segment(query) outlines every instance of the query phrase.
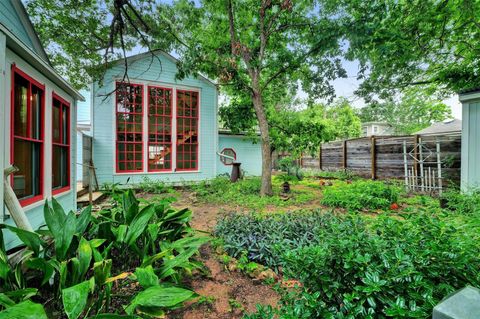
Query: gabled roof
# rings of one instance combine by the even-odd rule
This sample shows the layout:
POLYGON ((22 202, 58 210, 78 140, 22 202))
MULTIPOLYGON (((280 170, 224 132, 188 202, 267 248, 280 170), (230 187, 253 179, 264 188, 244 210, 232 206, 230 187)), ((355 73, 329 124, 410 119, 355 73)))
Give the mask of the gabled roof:
MULTIPOLYGON (((148 57, 152 55, 152 53, 155 55, 161 55, 163 56, 172 62, 176 64, 180 61, 179 60, 169 53, 166 52, 160 49, 156 49, 148 52, 141 53, 127 57, 127 61, 131 62, 142 59, 148 57)), ((213 86, 217 86, 217 83, 206 76, 199 73, 198 78, 204 81, 213 86)), ((123 63, 124 59, 122 57, 121 59, 115 60, 109 63, 115 65, 123 63)))
POLYGON ((48 57, 34 28, 24 6, 23 5, 20 0, 0 0, 0 24, 1 24, 10 31, 23 43, 30 48, 46 62, 50 64, 48 57))
POLYGON ((441 122, 437 122, 426 128, 415 133, 416 134, 431 134, 444 133, 461 132, 462 128, 462 121, 458 119, 452 119, 445 121, 441 122))
POLYGON ((77 100, 84 101, 83 96, 69 84, 66 80, 61 77, 51 65, 38 37, 31 23, 27 13, 20 0, 0 0, 0 32, 4 33, 6 37, 6 46, 27 62, 58 86, 77 100))

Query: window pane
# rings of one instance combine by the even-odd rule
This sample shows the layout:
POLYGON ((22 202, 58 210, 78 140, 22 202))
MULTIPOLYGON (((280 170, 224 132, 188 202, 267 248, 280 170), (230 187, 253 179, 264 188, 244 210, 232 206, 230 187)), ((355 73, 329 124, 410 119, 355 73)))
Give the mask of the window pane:
POLYGON ((35 139, 42 139, 41 133, 42 121, 42 91, 36 87, 32 86, 31 106, 32 114, 32 120, 31 137, 35 139))
POLYGON ((59 101, 54 99, 53 102, 52 126, 53 142, 56 143, 60 143, 60 112, 61 106, 59 101))
POLYGON ((41 194, 40 189, 40 164, 41 160, 40 153, 40 144, 38 143, 15 139, 14 142, 14 165, 20 170, 14 174, 13 183, 13 188, 15 193, 19 199, 23 199, 41 194))
POLYGON ((67 106, 63 105, 62 110, 63 110, 62 115, 62 143, 65 144, 70 144, 68 143, 69 139, 69 135, 68 128, 69 130, 68 116, 69 118, 68 114, 69 110, 67 106))
POLYGON ((68 176, 68 147, 54 146, 53 147, 52 175, 52 183, 53 189, 65 187, 69 185, 68 176))
POLYGON ((171 89, 156 87, 149 87, 148 89, 150 98, 148 108, 149 112, 148 116, 149 120, 149 142, 148 161, 148 168, 150 171, 163 170, 171 170, 171 115, 172 111, 171 89))
POLYGON ((28 90, 29 86, 29 82, 24 79, 18 75, 15 75, 14 92, 14 134, 17 136, 27 137, 27 123, 28 119, 27 104, 28 90))
POLYGON ((117 167, 118 171, 138 171, 142 170, 143 162, 143 152, 142 148, 143 134, 143 85, 138 85, 117 83, 116 101, 117 107, 117 159, 117 167))
POLYGON ((193 170, 197 169, 198 149, 198 92, 184 91, 179 90, 177 94, 177 154, 176 158, 177 164, 177 168, 180 170, 193 170))

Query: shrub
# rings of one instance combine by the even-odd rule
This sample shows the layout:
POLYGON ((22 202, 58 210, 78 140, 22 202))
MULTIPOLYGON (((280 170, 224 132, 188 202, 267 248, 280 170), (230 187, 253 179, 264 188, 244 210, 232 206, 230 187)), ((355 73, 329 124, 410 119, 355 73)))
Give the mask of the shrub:
POLYGON ((252 214, 248 215, 236 214, 230 214, 219 220, 215 229, 215 235, 219 237, 223 240, 225 250, 230 255, 237 258, 244 254, 252 261, 274 268, 280 265, 282 251, 315 244, 318 243, 317 235, 325 223, 325 218, 333 218, 332 214, 326 217, 319 211, 305 211, 303 212, 290 212, 282 214, 262 216, 252 214))
POLYGON ((145 315, 158 315, 169 309, 181 306, 183 302, 194 297, 194 292, 173 286, 181 281, 181 276, 201 266, 190 258, 198 252, 199 246, 207 241, 208 237, 194 237, 188 223, 192 212, 186 209, 176 211, 170 207, 168 201, 153 203, 138 200, 132 191, 122 192, 117 189, 111 193, 115 200, 112 207, 93 216, 89 207, 77 215, 73 212, 66 213, 56 200, 52 198, 52 206, 45 202, 44 213, 46 226, 34 233, 8 225, 0 226, 0 306, 0 317, 22 318, 26 315, 45 319, 43 307, 28 300, 40 301, 52 313, 62 317, 76 318, 110 312, 114 289, 119 289, 119 281, 130 281, 133 287, 137 283, 146 290, 139 292, 135 289, 129 294, 122 290, 122 306, 115 310, 132 314, 139 307, 145 315), (14 232, 25 245, 20 258, 8 260, 3 241, 3 229, 14 232), (160 297, 152 300, 152 294, 160 297))
POLYGON ((450 190, 442 195, 442 199, 446 200, 446 209, 460 214, 464 214, 469 215, 480 212, 480 190, 474 190, 469 193, 462 193, 458 190, 450 190))
POLYGON ((317 169, 305 169, 304 172, 305 176, 307 177, 331 179, 346 180, 354 180, 360 178, 355 174, 350 170, 327 171, 325 171, 317 169))
POLYGON ((457 227, 450 223, 451 215, 447 215, 440 218, 425 214, 412 214, 405 220, 382 215, 377 218, 353 215, 324 218, 325 224, 323 228, 318 228, 316 244, 303 246, 292 250, 285 249, 282 259, 286 277, 298 279, 304 287, 283 292, 281 308, 277 310, 261 306, 261 311, 246 318, 384 318, 389 317, 402 318, 426 318, 430 316, 433 306, 450 293, 468 284, 476 286, 480 286, 480 258, 475 234, 480 230, 479 215, 475 216, 476 222, 469 224, 468 230, 462 225, 457 227))
POLYGON ((324 196, 321 203, 328 206, 345 208, 351 210, 374 209, 387 209, 393 203, 398 201, 398 195, 400 192, 400 188, 378 181, 359 180, 351 183, 351 184, 339 182, 324 189, 324 196))

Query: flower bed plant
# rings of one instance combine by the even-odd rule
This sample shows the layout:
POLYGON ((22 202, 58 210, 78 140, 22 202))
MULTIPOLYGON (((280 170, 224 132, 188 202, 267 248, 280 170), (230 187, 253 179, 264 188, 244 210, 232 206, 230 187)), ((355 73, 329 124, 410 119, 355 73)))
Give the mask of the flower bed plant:
POLYGON ((45 203, 44 214, 46 226, 35 232, 30 232, 6 225, 1 228, 14 232, 26 246, 17 258, 8 261, 3 241, 0 250, 0 305, 2 309, 0 318, 45 318, 49 317, 60 318, 102 318, 103 313, 118 313, 117 317, 111 316, 107 318, 127 318, 159 316, 169 309, 179 307, 184 302, 196 296, 194 292, 178 286, 182 276, 201 266, 191 259, 207 238, 194 236, 188 224, 192 212, 186 209, 177 211, 169 207, 168 202, 150 203, 137 200, 132 191, 122 192, 116 190, 114 194, 115 201, 111 209, 100 211, 94 218, 89 207, 77 216, 72 212, 66 214, 61 206, 53 199, 51 205, 45 203))
MULTIPOLYGON (((322 218, 323 226, 315 228, 312 244, 299 244, 296 249, 286 246, 274 253, 282 252, 280 262, 283 266, 285 277, 300 280, 302 287, 283 291, 282 305, 279 309, 261 307, 258 313, 245 317, 250 319, 257 318, 426 318, 430 316, 433 306, 450 293, 467 285, 480 286, 480 257, 478 253, 477 235, 480 230, 480 215, 471 216, 466 224, 455 223, 455 215, 447 213, 436 216, 420 212, 416 214, 409 214, 405 220, 383 214, 374 218, 357 214, 350 214, 333 216, 328 213, 322 218)), ((282 228, 279 226, 276 234, 261 232, 255 235, 279 239, 277 243, 272 239, 270 247, 283 243, 282 228)), ((274 228, 268 228, 267 232, 273 232, 274 228)))
POLYGON ((342 182, 336 182, 333 186, 329 186, 324 189, 323 196, 321 203, 328 206, 345 208, 349 210, 378 209, 387 209, 394 203, 398 201, 399 195, 401 193, 401 189, 391 184, 389 185, 384 182, 380 181, 357 180, 350 183, 342 182))

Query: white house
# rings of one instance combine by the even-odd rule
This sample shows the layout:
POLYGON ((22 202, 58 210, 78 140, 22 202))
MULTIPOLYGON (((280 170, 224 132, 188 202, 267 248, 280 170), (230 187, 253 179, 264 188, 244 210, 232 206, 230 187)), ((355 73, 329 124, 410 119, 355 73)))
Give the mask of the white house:
POLYGON ((393 129, 392 129, 391 125, 385 122, 365 122, 361 124, 362 132, 362 136, 366 137, 376 135, 389 135, 393 133, 393 129))

